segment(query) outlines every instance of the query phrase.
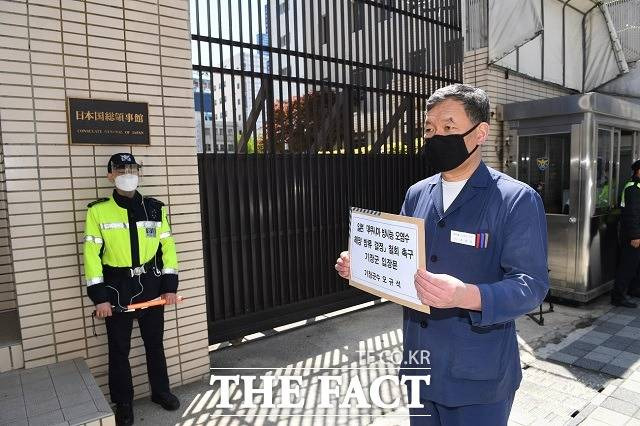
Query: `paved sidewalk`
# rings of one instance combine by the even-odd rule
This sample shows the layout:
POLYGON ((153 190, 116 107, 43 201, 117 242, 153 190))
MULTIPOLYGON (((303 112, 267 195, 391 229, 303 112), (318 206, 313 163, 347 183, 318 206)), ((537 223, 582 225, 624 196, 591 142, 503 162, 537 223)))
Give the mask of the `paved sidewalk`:
POLYGON ((572 332, 562 341, 556 344, 551 344, 539 351, 539 355, 553 362, 566 371, 580 371, 582 375, 604 378, 598 391, 587 403, 575 411, 572 418, 561 424, 572 425, 640 425, 640 309, 614 308, 596 320, 590 327, 572 332))
MULTIPOLYGON (((529 350, 523 340, 537 330, 519 330, 523 363, 523 380, 517 393, 509 422, 509 426, 551 425, 580 426, 609 425, 613 426, 630 425, 640 426, 640 355, 635 352, 640 338, 640 329, 636 327, 640 322, 640 309, 614 308, 606 304, 606 299, 596 306, 586 306, 601 314, 573 324, 579 327, 559 339, 553 338, 546 344, 540 344, 529 350)), ((408 424, 407 409, 400 409, 395 414, 405 413, 405 418, 381 416, 372 425, 377 426, 399 426, 408 424)), ((553 324, 553 313, 547 317, 547 324, 553 324)), ((554 328, 545 326, 539 329, 553 332, 554 328)), ((568 309, 560 305, 559 310, 568 309)), ((524 324, 520 319, 518 325, 524 324)))
POLYGON ((616 377, 627 378, 640 367, 640 309, 615 308, 602 317, 596 320, 592 329, 584 333, 578 333, 568 337, 562 345, 558 345, 558 350, 549 355, 549 359, 595 371, 600 371, 616 377))
MULTIPOLYGON (((402 336, 401 327, 402 309, 398 305, 387 303, 332 318, 249 342, 231 346, 211 352, 212 373, 218 375, 301 376, 303 380, 300 395, 305 401, 304 407, 297 409, 267 408, 262 405, 255 409, 240 408, 245 395, 242 386, 233 386, 230 390, 231 409, 218 408, 221 398, 219 382, 214 385, 202 382, 175 389, 183 404, 179 412, 165 412, 145 398, 135 402, 136 424, 157 426, 166 424, 197 425, 203 424, 212 425, 342 425, 365 426, 384 414, 394 416, 393 410, 374 407, 370 409, 338 408, 322 409, 318 407, 321 395, 318 383, 321 376, 341 376, 344 384, 357 376, 365 392, 373 380, 382 375, 397 375, 397 365, 380 354, 401 353, 402 336), (364 369, 358 351, 367 352, 376 358, 375 366, 364 369)), ((389 387, 382 390, 383 400, 388 401, 399 397, 399 389, 389 387)), ((256 383, 255 387, 261 387, 262 383, 256 383)))
MULTIPOLYGON (((306 406, 295 412, 274 409, 250 410, 222 410, 216 407, 220 400, 220 385, 211 386, 208 382, 195 383, 175 389, 184 406, 176 413, 164 412, 146 398, 135 402, 136 424, 161 425, 169 424, 184 425, 366 425, 385 426, 408 425, 407 408, 330 411, 317 409, 318 377, 322 375, 339 375, 347 379, 358 375, 364 389, 377 377, 384 374, 394 375, 397 371, 390 362, 379 363, 379 368, 365 371, 345 369, 358 365, 358 350, 371 351, 377 358, 401 350, 402 340, 401 325, 402 309, 393 303, 384 304, 335 317, 284 332, 268 332, 266 337, 211 352, 212 366, 219 368, 252 367, 265 370, 230 370, 223 374, 258 375, 298 374, 303 375, 306 406)), ((511 425, 573 425, 585 420, 597 421, 603 414, 611 419, 620 419, 606 411, 631 394, 634 384, 604 373, 543 358, 562 349, 602 325, 611 308, 606 296, 586 306, 573 307, 557 305, 554 313, 545 315, 545 326, 539 326, 526 317, 517 320, 517 327, 524 370, 522 384, 514 402, 511 425)), ((230 397, 237 402, 242 398, 242 389, 233 388, 230 397)), ((395 398, 398 393, 388 388, 384 400, 395 398)), ((630 376, 629 380, 637 380, 637 376, 630 376)))

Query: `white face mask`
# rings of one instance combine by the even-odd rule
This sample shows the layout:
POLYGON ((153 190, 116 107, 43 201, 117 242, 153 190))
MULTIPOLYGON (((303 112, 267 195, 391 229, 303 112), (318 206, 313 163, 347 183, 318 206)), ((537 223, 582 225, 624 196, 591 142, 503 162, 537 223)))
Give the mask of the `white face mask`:
POLYGON ((115 184, 116 188, 120 189, 120 190, 129 192, 137 189, 139 179, 138 175, 128 174, 124 174, 116 177, 115 180, 115 184))

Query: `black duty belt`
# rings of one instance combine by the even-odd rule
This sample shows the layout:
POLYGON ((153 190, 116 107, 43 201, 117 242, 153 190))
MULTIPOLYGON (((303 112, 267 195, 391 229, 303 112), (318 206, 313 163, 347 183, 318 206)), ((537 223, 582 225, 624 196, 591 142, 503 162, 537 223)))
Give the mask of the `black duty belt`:
POLYGON ((140 276, 152 271, 155 267, 154 258, 148 262, 140 266, 136 267, 115 267, 107 265, 103 265, 103 274, 106 279, 109 277, 114 277, 122 279, 135 277, 140 276))

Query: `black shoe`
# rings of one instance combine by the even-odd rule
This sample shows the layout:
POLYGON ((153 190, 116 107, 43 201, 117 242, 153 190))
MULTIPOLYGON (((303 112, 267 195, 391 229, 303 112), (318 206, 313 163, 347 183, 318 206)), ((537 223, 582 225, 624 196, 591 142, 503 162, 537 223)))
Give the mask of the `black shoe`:
POLYGON ((640 298, 640 289, 635 289, 628 292, 628 294, 629 296, 637 298, 640 298))
POLYGON ((626 297, 622 298, 612 298, 611 303, 612 305, 621 307, 632 308, 637 308, 637 304, 633 302, 626 297))
POLYGON ((131 403, 116 403, 115 417, 116 425, 119 426, 131 426, 134 422, 134 418, 133 411, 131 403))
POLYGON ((153 394, 151 397, 151 401, 162 406, 165 410, 172 411, 177 410, 180 406, 180 401, 176 396, 169 392, 165 392, 160 394, 153 394))

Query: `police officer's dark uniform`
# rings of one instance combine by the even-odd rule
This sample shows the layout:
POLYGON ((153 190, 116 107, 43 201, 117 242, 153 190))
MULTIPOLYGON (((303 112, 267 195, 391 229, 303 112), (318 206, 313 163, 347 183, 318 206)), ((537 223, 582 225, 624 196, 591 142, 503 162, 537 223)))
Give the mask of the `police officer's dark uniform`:
POLYGON ((621 218, 620 241, 620 260, 617 271, 615 283, 611 293, 611 301, 613 305, 634 308, 638 306, 627 297, 628 290, 634 295, 640 296, 640 289, 630 288, 637 273, 640 266, 640 248, 636 248, 632 246, 632 241, 640 239, 640 177, 638 176, 640 168, 640 159, 632 164, 633 175, 630 181, 626 183, 622 195, 620 204, 622 208, 621 218))
MULTIPOLYGON (((175 293, 178 287, 177 260, 175 245, 167 218, 167 213, 163 203, 153 198, 142 196, 136 189, 137 177, 125 192, 134 193, 132 198, 122 195, 115 188, 111 197, 100 199, 89 204, 85 228, 84 253, 84 265, 88 296, 97 305, 108 301, 112 306, 113 315, 105 318, 108 338, 109 358, 109 387, 112 402, 116 404, 116 420, 118 424, 133 424, 132 402, 134 395, 129 358, 133 319, 137 319, 145 348, 149 380, 153 401, 170 411, 179 408, 179 401, 170 391, 166 362, 163 345, 164 307, 153 307, 130 312, 119 312, 129 304, 152 300, 166 293, 175 293)), ((128 178, 136 177, 139 166, 131 153, 113 154, 108 165, 108 172, 128 178), (123 169, 135 167, 135 174, 124 174, 123 169)), ((116 187, 125 186, 116 177, 116 187)))

